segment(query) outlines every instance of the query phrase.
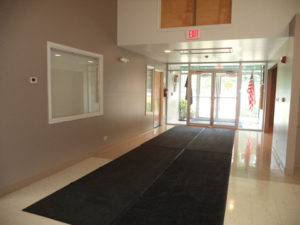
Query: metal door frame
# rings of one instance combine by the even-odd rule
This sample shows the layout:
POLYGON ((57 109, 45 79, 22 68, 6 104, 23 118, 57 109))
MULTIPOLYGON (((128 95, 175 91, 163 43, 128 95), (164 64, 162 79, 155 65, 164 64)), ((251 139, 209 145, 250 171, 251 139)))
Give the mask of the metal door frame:
POLYGON ((187 109, 187 119, 186 124, 189 126, 211 127, 226 128, 236 129, 238 128, 240 109, 240 99, 241 77, 241 68, 237 69, 229 69, 231 70, 224 69, 202 70, 193 70, 189 69, 188 76, 188 82, 187 109), (237 75, 237 80, 236 107, 236 112, 235 123, 233 126, 227 125, 218 125, 214 124, 214 112, 215 90, 215 81, 216 73, 236 73, 237 75), (211 104, 210 119, 210 123, 208 124, 203 124, 191 123, 190 120, 190 100, 191 78, 192 74, 200 74, 203 73, 211 73, 212 77, 211 94, 211 104))

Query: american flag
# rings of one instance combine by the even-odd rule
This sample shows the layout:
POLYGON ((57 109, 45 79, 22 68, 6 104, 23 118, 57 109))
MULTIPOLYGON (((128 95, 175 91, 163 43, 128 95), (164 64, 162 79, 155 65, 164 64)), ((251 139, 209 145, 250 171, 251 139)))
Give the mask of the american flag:
POLYGON ((250 111, 253 111, 253 108, 256 103, 255 96, 255 90, 254 83, 253 74, 251 74, 251 75, 248 86, 247 92, 248 92, 249 108, 250 111))

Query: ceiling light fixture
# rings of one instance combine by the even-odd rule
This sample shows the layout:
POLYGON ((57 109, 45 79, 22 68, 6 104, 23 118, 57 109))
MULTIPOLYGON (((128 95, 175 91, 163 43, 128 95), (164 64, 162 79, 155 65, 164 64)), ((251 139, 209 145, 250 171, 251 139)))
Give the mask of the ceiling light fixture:
POLYGON ((192 49, 175 49, 172 51, 180 52, 178 53, 182 55, 185 54, 219 54, 232 53, 232 47, 228 47, 224 48, 210 48, 192 49))
POLYGON ((95 61, 89 60, 88 63, 93 63, 95 61))
POLYGON ((165 53, 171 53, 172 51, 168 49, 164 50, 165 53))
POLYGON ((55 54, 56 57, 60 57, 62 55, 60 54, 55 54))
POLYGON ((187 50, 182 50, 184 51, 180 51, 180 54, 189 54, 189 51, 187 50))

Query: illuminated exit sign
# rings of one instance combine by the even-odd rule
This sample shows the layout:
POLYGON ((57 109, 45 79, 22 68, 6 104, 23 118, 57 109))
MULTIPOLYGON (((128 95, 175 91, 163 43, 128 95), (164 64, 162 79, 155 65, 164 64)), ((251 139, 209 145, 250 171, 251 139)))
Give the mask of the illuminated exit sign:
POLYGON ((191 29, 187 30, 187 39, 191 40, 195 39, 199 39, 200 38, 199 29, 191 29))

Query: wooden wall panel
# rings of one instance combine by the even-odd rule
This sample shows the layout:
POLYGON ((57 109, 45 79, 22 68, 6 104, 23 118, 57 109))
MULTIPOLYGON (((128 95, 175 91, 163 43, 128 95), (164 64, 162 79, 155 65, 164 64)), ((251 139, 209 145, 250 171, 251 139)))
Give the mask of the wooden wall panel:
POLYGON ((227 24, 231 23, 231 16, 232 0, 196 0, 196 24, 194 25, 206 25, 223 24, 227 24))
POLYGON ((161 28, 179 27, 192 26, 193 26, 194 22, 194 0, 161 0, 161 28))

